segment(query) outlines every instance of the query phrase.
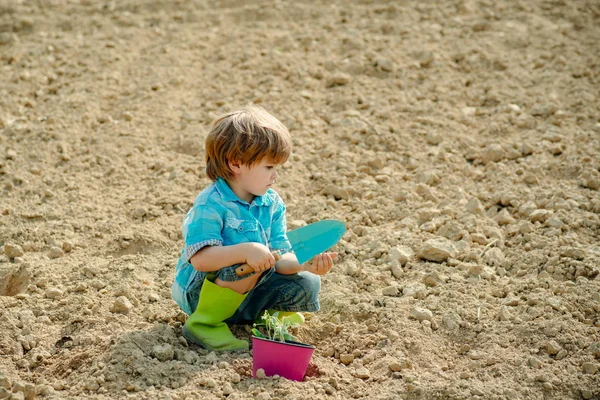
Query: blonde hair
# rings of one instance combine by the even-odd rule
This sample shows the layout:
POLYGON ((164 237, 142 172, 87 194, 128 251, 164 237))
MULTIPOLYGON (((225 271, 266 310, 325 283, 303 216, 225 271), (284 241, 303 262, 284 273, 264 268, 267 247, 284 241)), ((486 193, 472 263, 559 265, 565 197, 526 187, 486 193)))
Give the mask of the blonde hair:
POLYGON ((292 142, 288 129, 277 119, 262 108, 252 105, 239 110, 222 115, 215 120, 205 142, 206 154, 206 172, 209 178, 214 181, 220 177, 226 180, 232 179, 233 175, 229 165, 230 162, 239 162, 244 165, 251 166, 266 159, 275 164, 281 164, 287 161, 292 149, 292 142))

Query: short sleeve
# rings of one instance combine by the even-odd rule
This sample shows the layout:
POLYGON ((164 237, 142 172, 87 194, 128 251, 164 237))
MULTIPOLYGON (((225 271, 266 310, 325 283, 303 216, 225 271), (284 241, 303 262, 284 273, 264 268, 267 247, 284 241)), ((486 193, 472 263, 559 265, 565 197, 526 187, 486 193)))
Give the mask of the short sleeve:
POLYGON ((285 204, 281 201, 277 205, 274 213, 272 217, 271 226, 271 236, 269 239, 269 246, 271 250, 279 250, 285 253, 291 249, 291 245, 287 237, 286 217, 285 213, 286 209, 285 204))
POLYGON ((221 246, 223 242, 222 233, 223 225, 223 221, 218 211, 207 205, 201 205, 195 204, 185 217, 182 227, 182 231, 184 242, 184 255, 187 261, 198 251, 207 246, 221 246))

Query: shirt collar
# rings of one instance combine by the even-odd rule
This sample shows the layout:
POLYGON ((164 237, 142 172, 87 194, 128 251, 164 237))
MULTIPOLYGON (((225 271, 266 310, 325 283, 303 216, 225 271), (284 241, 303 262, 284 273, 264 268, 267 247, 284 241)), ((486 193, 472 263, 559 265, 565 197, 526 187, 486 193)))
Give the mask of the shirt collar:
MULTIPOLYGON (((215 183, 215 185, 223 200, 225 201, 238 202, 244 204, 249 204, 249 203, 239 198, 232 190, 224 179, 219 177, 215 183)), ((269 190, 265 195, 261 196, 257 196, 253 199, 252 204, 258 206, 266 206, 271 205, 273 201, 272 196, 269 190)))

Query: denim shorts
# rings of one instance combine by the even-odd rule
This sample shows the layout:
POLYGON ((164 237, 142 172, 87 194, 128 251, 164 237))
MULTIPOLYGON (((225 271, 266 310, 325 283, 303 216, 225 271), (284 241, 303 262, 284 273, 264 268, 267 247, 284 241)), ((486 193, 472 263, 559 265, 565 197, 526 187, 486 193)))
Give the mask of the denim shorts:
MULTIPOLYGON (((234 315, 224 322, 232 324, 252 323, 267 310, 271 310, 297 312, 301 311, 308 312, 314 312, 320 309, 318 297, 321 285, 320 276, 307 272, 300 272, 296 274, 286 275, 280 274, 271 269, 263 275, 256 286, 251 290, 234 315)), ((198 282, 197 288, 190 288, 187 293, 186 299, 191 310, 195 310, 197 305, 202 282, 198 282)), ((224 279, 218 274, 219 278, 224 279)))

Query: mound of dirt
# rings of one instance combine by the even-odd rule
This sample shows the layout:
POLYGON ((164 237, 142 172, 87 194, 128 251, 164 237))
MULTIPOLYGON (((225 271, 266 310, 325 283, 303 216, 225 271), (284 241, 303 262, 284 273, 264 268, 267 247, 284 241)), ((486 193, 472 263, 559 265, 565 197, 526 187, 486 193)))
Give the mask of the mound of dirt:
MULTIPOLYGON (((372 399, 600 399, 600 127, 600 7, 595 0, 506 2, 446 0, 436 2, 367 0, 323 2, 151 1, 52 0, 2 3, 0 13, 0 398, 27 399, 41 398, 372 399), (169 297, 175 263, 182 245, 180 224, 198 192, 210 182, 204 172, 204 136, 214 116, 249 102, 260 104, 288 125, 293 136, 295 151, 280 173, 277 190, 287 202, 290 229, 322 219, 343 219, 349 230, 337 248, 341 259, 323 280, 320 312, 309 315, 296 336, 317 347, 304 382, 252 378, 251 353, 212 353, 187 344, 180 332, 186 317, 169 297)), ((249 327, 233 327, 238 337, 250 338, 249 327)))

